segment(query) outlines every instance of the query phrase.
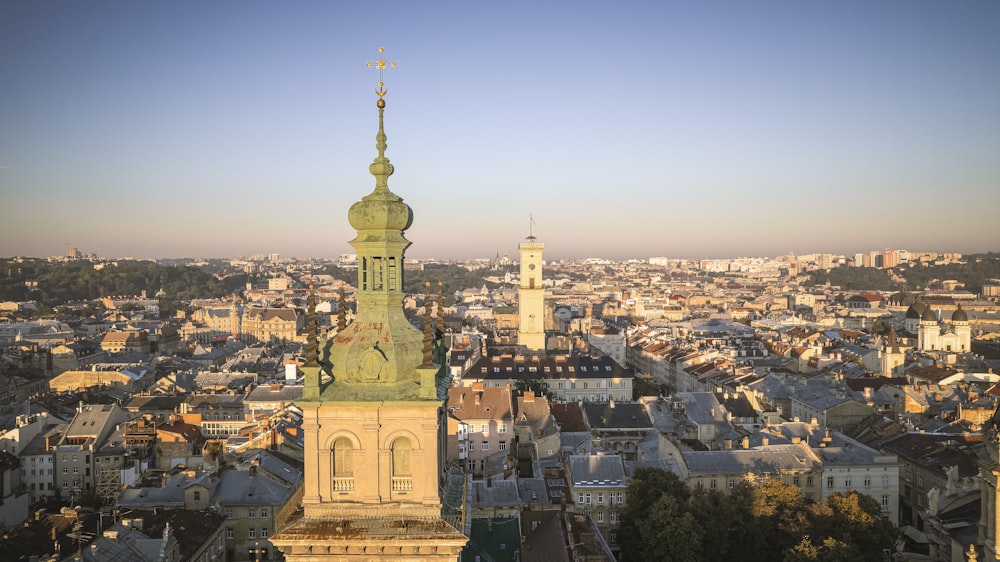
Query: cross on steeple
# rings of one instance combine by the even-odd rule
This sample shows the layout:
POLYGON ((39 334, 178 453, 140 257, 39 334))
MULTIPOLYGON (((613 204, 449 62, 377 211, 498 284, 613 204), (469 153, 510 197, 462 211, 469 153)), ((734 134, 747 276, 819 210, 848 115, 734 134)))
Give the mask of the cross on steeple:
POLYGON ((383 108, 385 104, 383 98, 387 93, 387 89, 384 88, 383 75, 384 70, 388 67, 396 68, 397 63, 394 61, 387 63, 384 53, 384 47, 378 47, 379 57, 373 62, 369 61, 366 65, 370 68, 375 67, 379 73, 379 81, 378 86, 375 91, 379 98, 377 104, 379 108, 383 108))

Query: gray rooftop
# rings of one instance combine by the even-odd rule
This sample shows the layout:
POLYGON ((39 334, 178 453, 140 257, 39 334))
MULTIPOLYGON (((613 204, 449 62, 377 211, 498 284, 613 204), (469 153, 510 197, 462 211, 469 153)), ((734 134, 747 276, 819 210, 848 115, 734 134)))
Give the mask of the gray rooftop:
POLYGON ((569 460, 569 469, 574 487, 595 487, 599 486, 616 487, 621 487, 626 485, 623 461, 619 455, 570 455, 569 460))
POLYGON ((794 471, 820 470, 823 466, 818 457, 804 444, 790 444, 788 445, 773 445, 748 449, 739 449, 716 451, 682 451, 682 455, 691 476, 706 474, 767 474, 794 471))

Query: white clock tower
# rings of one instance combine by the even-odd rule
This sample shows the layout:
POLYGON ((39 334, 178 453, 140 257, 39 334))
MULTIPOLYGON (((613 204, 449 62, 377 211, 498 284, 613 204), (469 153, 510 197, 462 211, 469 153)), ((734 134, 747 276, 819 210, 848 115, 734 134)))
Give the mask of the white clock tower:
POLYGON ((529 235, 524 242, 519 244, 520 264, 520 277, 518 315, 519 322, 518 329, 518 343, 522 350, 528 353, 543 353, 545 349, 544 318, 544 290, 542 286, 542 269, 543 263, 542 256, 544 244, 537 241, 532 228, 534 224, 533 218, 529 225, 529 235))

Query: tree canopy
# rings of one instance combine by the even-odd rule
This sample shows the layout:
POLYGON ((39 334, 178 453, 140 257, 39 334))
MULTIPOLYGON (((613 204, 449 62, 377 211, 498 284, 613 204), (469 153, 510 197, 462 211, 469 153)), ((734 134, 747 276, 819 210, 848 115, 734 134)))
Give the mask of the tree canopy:
POLYGON ((110 296, 139 295, 144 290, 151 297, 160 290, 166 293, 167 299, 176 301, 198 298, 223 297, 242 287, 245 280, 236 278, 223 281, 195 267, 162 266, 150 261, 122 261, 99 264, 97 268, 93 262, 50 263, 43 261, 21 261, 5 260, 0 263, 0 300, 26 301, 35 300, 49 306, 57 306, 68 302, 90 300, 110 296))
POLYGON ((898 530, 882 513, 875 499, 852 491, 848 495, 834 494, 822 502, 815 503, 803 500, 799 487, 770 479, 756 485, 744 480, 726 493, 717 490, 691 489, 673 473, 655 469, 642 468, 637 470, 628 489, 628 499, 619 531, 622 561, 654 560, 673 561, 725 560, 802 562, 844 560, 850 559, 868 562, 881 562, 884 549, 892 549, 898 530))

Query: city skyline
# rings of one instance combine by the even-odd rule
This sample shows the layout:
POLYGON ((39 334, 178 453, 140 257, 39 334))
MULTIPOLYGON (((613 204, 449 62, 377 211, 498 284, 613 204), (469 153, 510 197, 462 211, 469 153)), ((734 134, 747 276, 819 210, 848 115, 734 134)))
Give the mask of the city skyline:
POLYGON ((0 256, 63 254, 71 246, 97 255, 145 258, 232 257, 260 254, 324 258, 351 252, 347 209, 375 186, 367 167, 375 156, 377 73, 364 64, 376 59, 379 45, 400 65, 386 72, 388 156, 397 170, 388 183, 415 211, 408 257, 456 259, 516 254, 516 244, 528 235, 530 214, 548 259, 681 257, 706 258, 821 253, 846 255, 884 248, 969 253, 997 250, 1000 230, 993 215, 1000 204, 1000 73, 1000 4, 981 0, 955 4, 901 0, 883 3, 635 3, 587 6, 567 3, 483 5, 382 3, 378 29, 366 4, 244 2, 137 4, 113 1, 73 4, 10 2, 0 6, 0 75, 8 78, 0 95, 0 256))

